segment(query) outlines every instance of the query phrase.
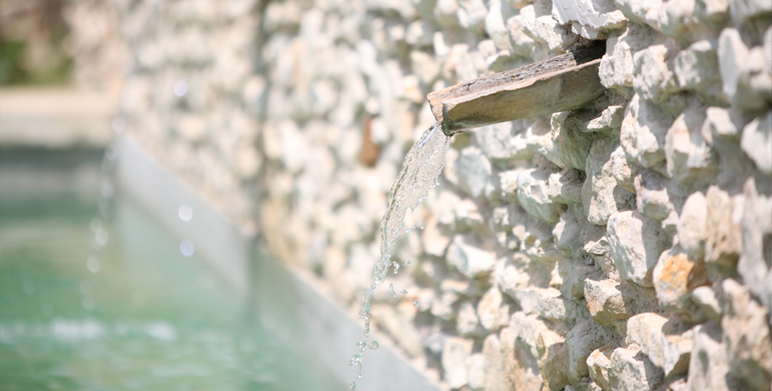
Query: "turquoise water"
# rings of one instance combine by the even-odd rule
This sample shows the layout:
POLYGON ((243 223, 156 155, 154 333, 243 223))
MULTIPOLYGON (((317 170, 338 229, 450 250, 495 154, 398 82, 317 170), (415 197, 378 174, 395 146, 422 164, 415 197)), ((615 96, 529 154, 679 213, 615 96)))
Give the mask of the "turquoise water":
POLYGON ((41 181, 57 178, 51 186, 42 186, 34 180, 36 169, 10 173, 7 162, 0 171, 0 390, 324 390, 343 389, 317 361, 284 345, 274 332, 263 326, 258 314, 196 255, 186 257, 180 253, 180 240, 162 229, 144 210, 118 195, 104 205, 101 219, 97 203, 98 189, 67 189, 75 183, 99 184, 98 180, 80 180, 83 176, 98 175, 99 170, 79 169, 78 175, 58 168, 41 177, 41 181), (34 183, 26 191, 17 183, 34 183), (72 175, 73 180, 61 180, 61 175, 72 175))

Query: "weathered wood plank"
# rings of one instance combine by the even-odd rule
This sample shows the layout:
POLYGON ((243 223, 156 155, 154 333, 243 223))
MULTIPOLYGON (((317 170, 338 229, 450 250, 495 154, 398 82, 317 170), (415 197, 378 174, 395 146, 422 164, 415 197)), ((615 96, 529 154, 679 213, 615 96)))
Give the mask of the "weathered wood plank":
POLYGON ((601 95, 604 90, 598 77, 598 66, 605 49, 604 42, 600 41, 589 47, 576 49, 566 54, 541 62, 488 76, 433 92, 427 96, 435 118, 442 123, 444 134, 451 135, 467 129, 522 118, 533 117, 561 111, 576 109, 601 95))

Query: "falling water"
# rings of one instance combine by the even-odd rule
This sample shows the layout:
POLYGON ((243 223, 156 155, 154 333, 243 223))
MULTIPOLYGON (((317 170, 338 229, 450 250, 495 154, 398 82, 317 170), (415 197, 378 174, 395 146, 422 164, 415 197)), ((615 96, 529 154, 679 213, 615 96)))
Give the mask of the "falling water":
MULTIPOLYGON (((367 343, 370 335, 371 309, 371 301, 373 293, 378 285, 383 281, 390 267, 394 267, 396 273, 400 266, 396 261, 392 261, 389 247, 395 243, 397 238, 402 231, 410 232, 416 227, 405 227, 403 221, 408 209, 413 210, 428 196, 428 192, 438 184, 437 179, 445 163, 446 155, 450 145, 450 138, 443 133, 440 124, 435 124, 424 132, 420 139, 413 146, 407 154, 401 170, 389 193, 388 207, 379 227, 381 238, 380 247, 381 259, 375 266, 373 272, 373 281, 363 297, 363 305, 358 314, 365 319, 364 328, 364 340, 356 343, 360 352, 352 356, 349 362, 350 366, 357 365, 359 370, 357 378, 350 385, 351 390, 356 390, 356 381, 363 376, 362 367, 362 355, 366 347, 375 350, 379 344, 374 340, 369 346, 367 343)), ((417 301, 412 304, 418 307, 417 301)), ((404 288, 401 293, 406 294, 404 288)), ((393 290, 393 284, 389 287, 393 290)))

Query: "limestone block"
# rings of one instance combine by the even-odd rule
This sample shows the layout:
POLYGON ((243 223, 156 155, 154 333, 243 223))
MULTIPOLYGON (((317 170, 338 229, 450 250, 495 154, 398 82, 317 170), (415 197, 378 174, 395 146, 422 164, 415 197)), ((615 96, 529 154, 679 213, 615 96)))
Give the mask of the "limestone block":
POLYGON ((482 0, 468 0, 466 1, 458 1, 459 7, 456 13, 459 25, 464 29, 479 34, 485 33, 485 19, 488 11, 482 0))
POLYGON ((729 0, 702 0, 697 3, 697 7, 695 11, 697 17, 709 23, 722 27, 729 21, 729 0))
POLYGON ((742 222, 742 233, 743 251, 737 265, 737 270, 750 292, 759 297, 764 305, 771 307, 772 299, 769 294, 771 288, 766 284, 772 271, 772 212, 772 198, 766 196, 757 192, 754 177, 749 177, 744 186, 744 204, 742 222))
POLYGON ((634 180, 636 194, 637 210, 644 216, 648 218, 660 221, 667 219, 674 211, 674 206, 671 197, 674 189, 671 189, 675 184, 663 176, 651 170, 643 170, 634 180))
POLYGON ((474 341, 457 337, 450 337, 445 340, 442 352, 442 357, 441 359, 445 382, 452 388, 459 388, 467 384, 468 380, 467 361, 472 351, 474 341))
POLYGON ((484 371, 485 375, 484 386, 484 390, 499 391, 506 391, 510 389, 507 383, 507 377, 506 364, 502 352, 501 342, 496 334, 489 334, 483 342, 482 352, 484 359, 484 371))
POLYGON ((604 132, 621 127, 624 116, 625 107, 620 105, 611 105, 602 111, 598 117, 594 118, 587 122, 579 122, 575 116, 574 119, 580 130, 584 132, 604 132))
POLYGON ((631 21, 642 24, 646 24, 657 31, 661 31, 660 23, 661 17, 665 10, 666 3, 664 3, 660 0, 649 1, 643 0, 615 0, 615 3, 618 9, 631 21))
POLYGON ((721 327, 723 331, 722 341, 726 351, 729 367, 729 372, 736 378, 741 380, 745 387, 760 391, 769 389, 772 378, 772 342, 768 320, 769 309, 756 303, 751 297, 747 289, 732 279, 725 279, 722 284, 725 299, 723 307, 724 315, 721 321, 721 327))
POLYGON ((436 62, 432 56, 422 51, 414 50, 410 52, 410 58, 413 72, 418 76, 422 83, 430 85, 434 82, 439 75, 441 70, 440 65, 436 62))
POLYGON ((518 267, 518 263, 510 258, 499 261, 496 266, 494 273, 495 286, 499 288, 504 293, 511 297, 514 297, 515 292, 528 284, 530 277, 525 271, 518 267))
POLYGON ((764 58, 765 68, 767 74, 772 75, 772 26, 768 28, 764 34, 762 50, 764 54, 764 58))
POLYGON ((701 129, 705 119, 705 108, 700 105, 690 107, 680 115, 676 119, 668 130, 665 141, 666 168, 668 176, 687 185, 701 187, 699 184, 710 181, 711 177, 717 170, 715 166, 716 162, 707 142, 702 135, 701 129))
POLYGON ((697 258, 702 258, 705 253, 705 243, 707 232, 707 198, 700 192, 693 192, 686 200, 683 205, 677 229, 679 240, 679 244, 684 251, 691 256, 697 258))
POLYGON ((535 41, 529 36, 525 34, 522 21, 522 15, 515 15, 506 20, 506 26, 509 34, 511 50, 510 51, 513 56, 530 56, 535 47, 535 41))
POLYGON ((473 133, 476 142, 479 147, 488 158, 492 160, 522 160, 529 159, 533 156, 533 152, 525 147, 524 139, 513 137, 524 132, 526 127, 523 121, 515 121, 511 122, 505 122, 476 129, 473 133))
POLYGON ((741 146, 743 150, 754 163, 759 170, 765 174, 772 175, 772 109, 764 115, 756 118, 743 128, 741 140, 741 146))
POLYGON ((409 24, 405 34, 405 42, 411 45, 414 45, 418 47, 431 47, 434 42, 434 34, 437 33, 433 30, 432 26, 423 20, 419 19, 409 24))
POLYGON ((610 156, 612 167, 612 174, 619 185, 624 189, 631 193, 635 193, 634 178, 640 173, 641 166, 635 163, 628 161, 625 155, 624 149, 620 144, 610 156))
POLYGON ((705 110, 706 118, 702 128, 702 137, 711 145, 716 138, 728 138, 737 141, 742 130, 746 122, 743 115, 736 111, 719 107, 710 107, 705 110))
POLYGON ((671 62, 675 49, 664 44, 653 45, 634 53, 633 58, 634 69, 633 86, 636 92, 641 98, 652 101, 656 103, 664 102, 671 95, 679 90, 678 81, 675 75, 669 68, 669 62, 671 62))
POLYGON ((635 283, 642 286, 652 287, 652 272, 662 251, 669 246, 670 239, 660 227, 658 222, 644 217, 636 211, 624 211, 611 216, 608 223, 607 232, 612 258, 621 278, 635 283))
POLYGON ((719 69, 717 50, 717 44, 711 40, 701 40, 696 42, 677 54, 674 60, 674 72, 680 88, 697 92, 708 101, 720 103, 726 101, 726 97, 722 89, 722 84, 719 69))
POLYGON ((492 173, 492 168, 490 162, 480 149, 472 146, 470 146, 461 150, 458 158, 455 163, 456 174, 459 181, 459 187, 465 192, 473 197, 478 197, 491 194, 494 188, 492 173))
POLYGON ((579 383, 583 377, 590 374, 590 367, 589 358, 592 353, 603 346, 614 337, 591 319, 586 318, 579 321, 566 335, 566 343, 568 351, 568 379, 573 384, 579 383))
POLYGON ((426 220, 424 230, 421 231, 421 240, 424 253, 438 257, 444 256, 447 248, 451 240, 451 236, 442 231, 439 226, 437 219, 433 216, 429 216, 426 220))
POLYGON ((613 349, 610 343, 600 348, 596 349, 588 356, 586 364, 587 364, 590 377, 603 391, 612 391, 609 381, 609 376, 608 372, 611 365, 610 357, 613 349))
POLYGON ((742 250, 741 222, 735 216, 735 199, 730 198, 727 193, 716 186, 711 186, 706 193, 707 209, 707 229, 705 245, 705 262, 713 263, 727 267, 734 267, 742 250))
POLYGON ((553 229, 553 234, 556 240, 556 247, 560 250, 570 254, 575 254, 580 251, 584 244, 581 240, 581 233, 585 220, 583 214, 574 207, 570 207, 561 215, 560 219, 553 229))
POLYGON ((627 324, 627 335, 630 340, 641 347, 641 352, 645 354, 652 363, 664 371, 665 376, 670 377, 685 374, 688 369, 693 340, 693 333, 690 329, 682 333, 678 331, 678 326, 672 325, 673 322, 662 316, 654 313, 642 313, 629 318, 627 324))
POLYGON ((692 293, 692 299, 709 318, 715 321, 720 321, 722 313, 721 306, 713 290, 710 286, 702 286, 694 289, 692 293))
POLYGON ((700 10, 703 6, 701 0, 684 0, 680 1, 669 1, 664 5, 660 15, 660 26, 662 33, 681 41, 692 42, 701 39, 712 38, 715 34, 711 25, 703 22, 700 17, 702 16, 700 10))
POLYGON ((689 320, 699 320, 699 316, 691 307, 690 294, 695 288, 709 283, 704 261, 702 258, 692 259, 683 253, 679 252, 680 248, 664 251, 654 270, 653 275, 654 286, 660 306, 668 310, 684 315, 689 320))
POLYGON ((770 16, 772 13, 772 4, 763 0, 738 0, 736 1, 730 1, 729 3, 732 19, 738 24, 757 17, 770 16))
POLYGON ((544 44, 552 51, 560 53, 564 52, 567 47, 576 40, 576 35, 572 34, 564 27, 558 24, 551 14, 551 2, 541 1, 537 1, 536 3, 525 7, 520 10, 524 31, 532 38, 536 41, 544 44))
POLYGON ((651 363, 647 357, 635 350, 621 348, 617 348, 610 354, 610 362, 608 370, 610 390, 629 391, 656 390, 659 385, 663 382, 664 378, 662 371, 651 363))
POLYGON ((672 118, 656 105, 642 98, 637 93, 628 105, 621 128, 620 142, 628 159, 645 167, 651 167, 665 159, 664 145, 666 133, 672 122, 672 118))
POLYGON ((600 324, 609 324, 614 321, 629 318, 633 313, 633 309, 626 303, 619 283, 611 280, 594 281, 596 280, 586 279, 584 285, 584 295, 590 314, 595 321, 600 324))
POLYGON ((551 193, 549 196, 553 201, 568 204, 582 204, 581 193, 583 184, 581 171, 570 169, 564 169, 557 173, 553 172, 547 180, 548 184, 548 188, 555 190, 555 193, 551 193))
POLYGON ((559 290, 552 288, 545 288, 526 287, 514 291, 512 295, 526 314, 536 314, 545 319, 563 321, 576 318, 581 312, 578 305, 573 301, 562 297, 559 290))
POLYGON ((491 332, 496 332, 502 327, 508 324, 509 318, 509 305, 502 305, 502 295, 500 290, 494 286, 485 293, 479 302, 477 308, 477 313, 480 319, 480 324, 487 330, 491 332))
POLYGON ((512 45, 509 36, 509 31, 505 24, 508 19, 513 16, 513 9, 502 0, 491 0, 488 5, 489 11, 485 18, 485 30, 494 43, 498 50, 512 51, 512 45))
POLYGON ((631 209, 634 201, 634 195, 620 186, 614 176, 614 163, 611 158, 611 154, 617 149, 618 144, 613 136, 597 139, 592 145, 585 165, 587 177, 582 188, 582 200, 585 215, 590 223, 598 225, 604 225, 608 222, 608 218, 621 210, 631 209))
POLYGON ((491 273, 496 263, 496 257, 494 251, 489 251, 484 248, 470 236, 455 235, 447 251, 447 262, 463 274, 470 278, 483 276, 491 273))
POLYGON ((705 324, 694 327, 694 341, 692 349, 692 358, 689 363, 688 376, 689 391, 713 390, 718 391, 729 391, 730 389, 726 379, 729 371, 727 362, 726 351, 721 344, 722 335, 720 326, 715 322, 709 322, 705 324))
POLYGON ((587 39, 602 39, 608 37, 608 32, 614 30, 624 27, 626 19, 620 10, 618 11, 611 0, 600 1, 578 0, 553 0, 552 15, 561 25, 570 24, 573 32, 587 39))
POLYGON ((718 41, 718 53, 720 74, 723 81, 723 90, 735 108, 746 111, 758 111, 768 106, 769 92, 772 87, 770 75, 764 72, 764 56, 761 48, 753 48, 759 50, 749 50, 743 41, 738 31, 732 28, 727 28, 722 31, 718 41))
POLYGON ((471 390, 476 391, 483 391, 485 384, 485 367, 486 369, 484 354, 482 353, 476 353, 469 356, 467 360, 468 376, 468 385, 471 390))
POLYGON ((527 169, 520 172, 517 182, 518 186, 517 198, 521 206, 531 215, 549 223, 555 223, 559 220, 560 216, 566 209, 566 205, 552 201, 550 194, 560 194, 560 189, 548 188, 548 179, 550 174, 548 171, 535 169, 527 169))
POLYGON ((465 302, 459 307, 456 319, 456 330, 459 335, 471 338, 479 338, 487 334, 481 325, 473 304, 469 302, 465 302))
POLYGON ((570 111, 552 114, 550 121, 551 132, 549 136, 554 147, 554 153, 563 164, 567 167, 585 171, 585 164, 595 137, 591 134, 580 132, 574 121, 569 119, 570 111))
POLYGON ((526 379, 531 376, 519 372, 534 372, 534 360, 538 367, 540 382, 531 383, 531 390, 537 384, 541 383, 541 390, 562 390, 568 383, 566 371, 568 355, 564 337, 550 329, 547 324, 542 321, 535 315, 526 315, 522 312, 515 312, 510 321, 510 329, 515 339, 515 350, 520 345, 520 351, 515 353, 515 359, 518 363, 515 375, 526 379))

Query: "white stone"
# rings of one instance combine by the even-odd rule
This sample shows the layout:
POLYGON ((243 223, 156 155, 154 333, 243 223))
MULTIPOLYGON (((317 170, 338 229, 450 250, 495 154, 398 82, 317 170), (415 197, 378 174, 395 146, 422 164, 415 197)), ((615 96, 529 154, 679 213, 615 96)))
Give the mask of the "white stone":
POLYGON ((747 111, 758 111, 768 105, 769 94, 772 87, 772 78, 764 70, 764 55, 760 47, 751 50, 746 46, 737 30, 732 28, 727 28, 722 31, 718 41, 718 54, 720 74, 723 81, 723 90, 735 108, 747 111))
POLYGON ((618 282, 613 280, 606 280, 598 281, 586 279, 584 283, 584 295, 590 314, 594 321, 600 324, 609 324, 615 321, 625 319, 629 317, 633 314, 633 308, 626 302, 618 282))
POLYGON ((632 209, 633 201, 633 194, 623 189, 618 183, 614 176, 614 163, 610 157, 618 146, 617 141, 612 137, 596 139, 593 144, 586 162, 587 179, 582 187, 582 201, 584 208, 584 212, 589 222, 598 225, 605 225, 611 215, 625 209, 632 209))
POLYGON ((478 304, 477 311, 482 326, 487 330, 491 332, 495 332, 509 322, 509 306, 502 303, 503 298, 500 290, 494 286, 485 293, 478 304))
POLYGON ((772 198, 766 196, 757 192, 754 177, 749 177, 744 186, 744 197, 742 223, 741 222, 743 251, 737 265, 737 270, 750 291, 761 299, 762 303, 769 307, 772 306, 772 298, 769 294, 770 289, 765 280, 769 280, 769 276, 772 272, 771 257, 772 247, 772 198))
POLYGON ((481 353, 474 353, 468 357, 467 361, 468 373, 468 385, 471 390, 476 391, 483 391, 485 384, 485 368, 486 370, 484 355, 481 353))
POLYGON ((565 204, 561 204, 553 201, 549 195, 561 194, 559 190, 552 189, 548 188, 548 184, 549 172, 543 170, 531 169, 527 169, 520 172, 517 182, 518 186, 518 190, 517 197, 522 207, 530 214, 546 222, 552 223, 556 223, 566 208, 565 204))
POLYGON ((652 101, 656 103, 664 102, 669 96, 678 91, 678 85, 676 77, 669 68, 669 63, 672 59, 674 49, 669 47, 664 44, 653 45, 634 53, 633 58, 634 69, 633 86, 636 92, 641 98, 652 101))
POLYGON ((743 128, 741 139, 741 146, 743 150, 753 161, 758 169, 762 172, 769 175, 772 174, 772 109, 764 115, 756 118, 743 128))
POLYGON ((485 26, 485 19, 488 12, 485 5, 482 0, 463 0, 465 1, 458 1, 459 7, 456 13, 457 15, 459 25, 463 28, 472 32, 480 34, 484 32, 485 26))
POLYGON ((716 172, 714 157, 707 142, 702 135, 701 129, 705 119, 705 108, 701 106, 687 108, 682 114, 678 116, 668 130, 665 141, 666 168, 668 176, 685 184, 704 183, 710 180, 710 174, 716 172))
POLYGON ((628 159, 645 167, 651 167, 665 159, 664 145, 666 133, 672 122, 672 118, 659 107, 636 94, 629 103, 625 114, 625 118, 621 127, 620 142, 628 159))
POLYGON ((569 362, 568 375, 569 381, 573 384, 579 383, 583 377, 590 374, 590 367, 589 358, 594 351, 601 347, 613 338, 611 334, 601 327, 591 319, 585 318, 578 321, 576 325, 566 334, 566 342, 568 350, 568 358, 569 362))
POLYGON ((613 350, 611 344, 605 346, 594 350, 588 357, 586 363, 588 367, 591 379, 604 391, 612 391, 609 381, 609 376, 608 371, 611 365, 610 357, 613 350))
POLYGON ((737 23, 741 23, 757 17, 770 16, 772 13, 772 5, 768 1, 760 0, 734 0, 729 2, 732 19, 737 23))
POLYGON ((564 52, 565 48, 575 41, 576 36, 567 31, 565 27, 561 26, 551 15, 551 2, 543 1, 539 1, 534 4, 525 7, 520 10, 521 19, 526 33, 536 41, 545 44, 551 51, 564 52))
POLYGON ((574 319, 581 313, 576 303, 563 297, 560 291, 554 288, 543 288, 527 287, 514 290, 511 295, 520 305, 523 311, 528 314, 536 314, 545 319, 561 321, 562 320, 574 319))
POLYGON ((445 339, 441 358, 444 375, 444 380, 451 388, 459 388, 467 384, 468 380, 467 362, 472 350, 474 341, 457 337, 450 337, 445 339))
POLYGON ((658 222, 644 217, 636 211, 624 211, 611 216, 608 223, 607 233, 612 256, 620 277, 642 286, 653 286, 651 273, 660 255, 669 245, 669 238, 661 228, 658 222))
POLYGON ((625 155, 624 149, 620 144, 610 156, 612 164, 612 174, 619 185, 630 193, 635 193, 634 179, 640 171, 641 167, 637 164, 628 161, 625 155))
POLYGON ((495 186, 492 176, 492 168, 490 162, 480 149, 475 147, 470 146, 463 149, 455 163, 455 167, 459 182, 459 187, 465 192, 473 197, 478 197, 491 194, 495 186))
POLYGON ((617 348, 610 354, 610 362, 608 370, 610 389, 617 391, 629 391, 656 390, 658 386, 662 383, 664 377, 661 370, 659 370, 644 356, 639 351, 622 348, 617 348))
POLYGON ((630 339, 641 347, 641 351, 648 356, 652 363, 662 369, 667 377, 671 377, 687 373, 692 348, 693 338, 691 330, 679 334, 676 327, 668 324, 669 319, 651 312, 638 314, 628 319, 627 324, 627 335, 630 339))
POLYGON ((456 330, 458 334, 467 337, 479 338, 486 334, 486 332, 481 325, 473 304, 469 302, 466 302, 461 304, 456 315, 456 330))
POLYGON ((609 31, 621 28, 625 25, 626 19, 621 11, 617 10, 612 1, 610 0, 593 1, 589 0, 553 0, 552 16, 561 24, 566 24, 571 23, 571 27, 573 32, 587 39, 601 39, 606 38, 609 31))
POLYGON ((705 243, 707 232, 707 201, 704 195, 700 192, 695 192, 690 195, 684 203, 677 228, 680 246, 689 254, 694 257, 700 258, 704 256, 705 250, 705 243))
POLYGON ((510 388, 507 383, 507 376, 506 363, 502 354, 502 350, 501 342, 496 334, 489 334, 483 342, 482 353, 484 357, 484 374, 485 372, 484 390, 497 391, 508 391, 510 388))
POLYGON ((534 49, 535 41, 524 32, 522 20, 522 15, 515 15, 508 19, 506 26, 509 33, 510 43, 511 48, 510 52, 515 56, 530 56, 534 49))
POLYGON ((660 22, 662 15, 665 11, 664 7, 665 3, 660 0, 615 0, 616 5, 630 21, 642 24, 645 24, 658 31, 661 31, 660 22))
POLYGON ((509 18, 513 16, 513 9, 502 0, 491 0, 488 5, 489 11, 485 18, 485 29, 488 35, 493 41, 497 49, 499 50, 512 51, 512 45, 509 36, 509 32, 505 23, 509 18))
POLYGON ((606 42, 607 50, 601 61, 599 68, 599 76, 602 84, 607 88, 624 89, 633 87, 634 71, 633 54, 637 51, 645 48, 659 40, 660 36, 653 30, 647 27, 634 23, 628 23, 627 28, 621 32, 616 32, 611 35, 606 42))
POLYGON ((703 97, 712 102, 721 102, 726 100, 726 97, 722 90, 722 83, 719 70, 717 51, 717 45, 715 41, 707 40, 702 40, 694 43, 684 50, 678 53, 674 60, 674 67, 673 71, 677 79, 680 88, 697 92, 703 97))
POLYGON ((410 52, 411 63, 413 71, 420 79, 424 84, 431 85, 439 75, 440 71, 440 67, 431 55, 421 51, 414 50, 410 52))
POLYGON ((489 274, 493 269, 496 263, 496 257, 494 252, 486 250, 480 247, 469 236, 455 235, 447 253, 447 262, 463 274, 471 278, 483 276, 489 274))
POLYGON ((718 391, 729 391, 730 389, 727 383, 728 368, 725 348, 721 344, 721 330, 719 325, 714 322, 710 322, 703 325, 699 325, 694 328, 694 342, 692 350, 692 358, 689 363, 688 376, 689 391, 701 391, 705 390, 718 391))

